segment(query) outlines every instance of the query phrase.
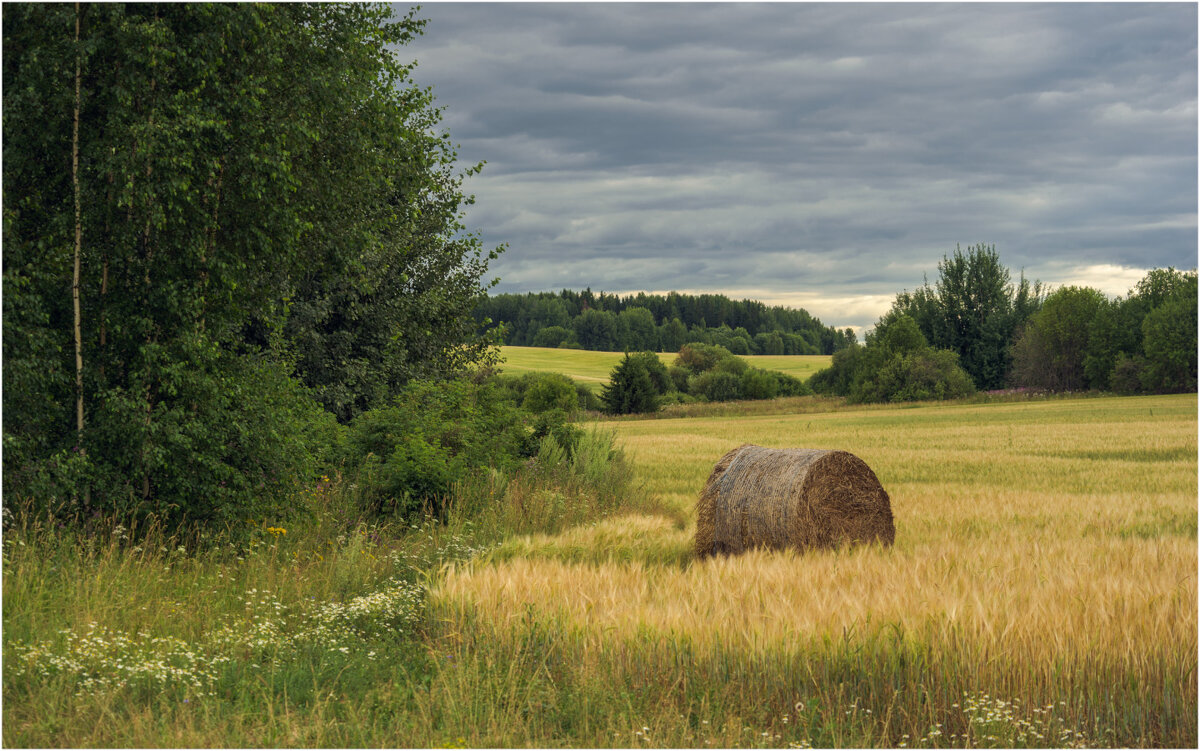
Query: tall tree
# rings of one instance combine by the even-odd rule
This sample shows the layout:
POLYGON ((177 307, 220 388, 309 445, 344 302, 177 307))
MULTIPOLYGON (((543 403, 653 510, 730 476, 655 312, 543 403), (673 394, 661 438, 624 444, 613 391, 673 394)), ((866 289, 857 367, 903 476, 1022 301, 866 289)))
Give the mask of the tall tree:
POLYGON ((1017 284, 1012 283, 1009 271, 1001 263, 994 246, 980 244, 963 249, 957 246, 952 256, 945 256, 938 265, 939 277, 933 288, 927 283, 912 293, 905 292, 898 295, 892 309, 894 313, 908 315, 914 320, 931 346, 951 350, 958 354, 961 367, 971 376, 977 388, 991 389, 1003 386, 1011 360, 1009 346, 1017 329, 1040 305, 1043 291, 1039 282, 1030 283, 1022 273, 1017 284))
POLYGON ((245 507, 280 503, 314 457, 302 437, 325 421, 291 373, 294 369, 341 418, 385 399, 413 376, 453 372, 487 350, 470 316, 490 254, 463 228, 461 181, 476 168, 460 169, 430 92, 416 87, 395 51, 423 28, 412 14, 394 20, 388 6, 349 4, 151 4, 4 5, 4 483, 7 490, 69 497, 82 483, 109 508, 128 503, 175 518, 243 519, 245 507), (71 302, 61 293, 72 278, 71 302))
POLYGON ((1039 311, 1031 316, 1013 344, 1013 381, 1020 385, 1059 391, 1086 389, 1089 383, 1085 367, 1091 324, 1108 303, 1103 294, 1093 288, 1068 286, 1057 290, 1048 296, 1039 311))

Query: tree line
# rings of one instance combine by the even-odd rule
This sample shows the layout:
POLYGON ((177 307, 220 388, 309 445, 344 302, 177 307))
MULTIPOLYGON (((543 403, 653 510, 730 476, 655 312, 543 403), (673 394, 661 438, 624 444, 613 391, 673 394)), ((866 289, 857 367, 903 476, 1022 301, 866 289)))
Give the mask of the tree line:
POLYGON ((492 295, 480 301, 473 314, 484 329, 497 331, 505 344, 519 346, 562 347, 601 351, 640 351, 675 352, 688 342, 721 346, 736 354, 800 355, 830 354, 854 340, 854 332, 826 326, 803 309, 771 306, 752 300, 735 301, 721 294, 690 295, 673 292, 663 295, 639 294, 623 296, 588 290, 580 292, 571 291, 492 295))
POLYGON ((882 316, 862 347, 855 343, 835 353, 831 367, 814 375, 809 383, 816 392, 842 395, 859 402, 899 401, 952 398, 983 391, 1017 388, 1057 391, 1102 390, 1128 394, 1196 391, 1197 385, 1197 273, 1154 268, 1126 296, 1113 299, 1090 287, 1065 286, 1049 293, 1042 284, 1012 274, 1001 262, 994 246, 975 245, 942 258, 936 283, 898 294, 890 310, 882 316))
POLYGON ((480 279, 495 255, 462 227, 463 179, 482 165, 461 169, 430 90, 416 86, 396 51, 422 31, 424 22, 380 4, 74 4, 5 4, 3 11, 3 485, 6 499, 31 498, 63 504, 77 514, 153 513, 167 520, 222 524, 278 511, 335 450, 345 425, 371 409, 383 408, 418 379, 447 377, 484 358, 489 346, 469 313, 487 286, 480 279))

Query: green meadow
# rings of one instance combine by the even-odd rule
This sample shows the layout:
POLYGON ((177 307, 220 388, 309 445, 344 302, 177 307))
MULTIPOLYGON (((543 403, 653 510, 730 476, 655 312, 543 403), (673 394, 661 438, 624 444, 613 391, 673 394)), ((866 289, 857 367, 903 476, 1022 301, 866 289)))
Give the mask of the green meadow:
POLYGON ((535 487, 496 489, 490 515, 403 527, 356 518, 336 478, 312 490, 323 513, 285 530, 263 519, 250 549, 216 545, 192 554, 189 540, 115 529, 88 538, 8 512, 4 542, 4 743, 8 746, 235 746, 944 747, 1195 747, 1197 743, 1197 398, 1179 395, 825 409, 821 400, 793 411, 599 422, 622 445, 633 483, 607 500, 535 487), (742 442, 849 450, 868 462, 890 494, 897 528, 895 545, 799 555, 761 552, 696 562, 691 555, 695 497, 717 457, 742 442))
MULTIPOLYGON (((502 363, 500 368, 504 373, 517 374, 528 372, 555 372, 564 374, 596 391, 609 380, 610 373, 623 357, 623 353, 535 347, 503 346, 501 350, 502 363)), ((742 356, 751 366, 781 372, 805 380, 818 370, 828 367, 832 356, 824 355, 757 355, 753 356, 742 356)), ((661 361, 668 366, 674 362, 676 353, 657 353, 661 361)))

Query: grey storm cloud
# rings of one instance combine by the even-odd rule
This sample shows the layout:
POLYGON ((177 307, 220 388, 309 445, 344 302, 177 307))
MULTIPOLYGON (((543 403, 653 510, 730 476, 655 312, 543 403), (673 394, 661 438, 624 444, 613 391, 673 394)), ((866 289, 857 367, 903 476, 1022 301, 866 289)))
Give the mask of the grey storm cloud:
POLYGON ((433 3, 417 14, 429 20, 424 35, 399 52, 417 60, 416 83, 432 86, 463 164, 489 163, 466 187, 477 196, 466 223, 489 244, 509 247, 492 266, 502 292, 591 287, 595 290, 720 292, 803 307, 832 325, 870 326, 897 291, 918 285, 957 244, 994 243, 1007 266, 1052 284, 1085 283, 1119 295, 1152 266, 1195 267, 1197 251, 1197 10, 1194 4, 572 4, 433 3))

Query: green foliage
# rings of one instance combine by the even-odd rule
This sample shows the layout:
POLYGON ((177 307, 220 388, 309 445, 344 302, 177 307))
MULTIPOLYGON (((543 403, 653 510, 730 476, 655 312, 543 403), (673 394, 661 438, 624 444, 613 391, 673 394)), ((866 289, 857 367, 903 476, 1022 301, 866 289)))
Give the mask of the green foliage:
POLYGON ((591 411, 601 411, 604 407, 603 401, 587 386, 582 383, 576 383, 575 386, 578 403, 581 409, 591 411))
POLYGON ((694 395, 701 396, 710 401, 728 401, 742 398, 742 379, 736 374, 722 370, 714 369, 691 378, 689 382, 689 391, 694 395))
POLYGON ((668 375, 671 379, 674 391, 686 393, 688 386, 688 379, 692 374, 689 369, 677 364, 673 364, 667 368, 668 375))
POLYGON ((564 375, 552 373, 542 373, 538 374, 530 374, 532 382, 524 394, 521 406, 527 411, 537 414, 556 409, 568 415, 574 414, 580 408, 579 399, 575 384, 571 379, 564 375))
POLYGON ((748 369, 741 375, 739 391, 745 399, 772 399, 779 395, 780 387, 779 381, 767 371, 758 368, 748 369))
POLYGON ((855 343, 833 354, 830 367, 817 372, 809 379, 808 384, 816 393, 825 394, 848 395, 853 387, 856 376, 863 371, 867 357, 865 348, 855 343))
POLYGON ((1014 343, 1012 351, 1012 378, 1022 386, 1058 391, 1083 390, 1088 384, 1085 364, 1092 324, 1109 304, 1103 294, 1091 288, 1064 287, 1049 295, 1038 312, 1032 315, 1014 343))
POLYGON ((668 372, 667 367, 655 353, 648 351, 644 351, 630 355, 631 360, 639 362, 645 369, 657 394, 664 395, 675 389, 674 381, 668 372))
POLYGON ((620 347, 620 340, 618 333, 616 316, 608 311, 588 309, 576 318, 572 323, 577 340, 583 349, 603 351, 617 351, 620 347))
POLYGON ((629 307, 618 314, 622 329, 625 335, 621 345, 630 350, 648 351, 652 352, 658 349, 659 342, 657 328, 653 314, 647 309, 643 307, 629 307))
POLYGON ((1144 351, 1148 365, 1143 383, 1148 390, 1159 392, 1182 392, 1195 391, 1197 387, 1197 297, 1194 289, 1170 298, 1149 312, 1143 320, 1142 327, 1144 351))
POLYGON ((573 338, 575 334, 571 330, 561 326, 548 326, 539 330, 532 340, 532 346, 541 347, 559 347, 573 338))
POLYGON ((894 402, 953 399, 968 396, 975 391, 973 383, 966 373, 958 364, 958 358, 955 352, 924 347, 910 352, 893 354, 872 377, 861 379, 849 396, 850 402, 894 402))
POLYGON ((712 369, 720 362, 733 358, 733 354, 725 348, 718 345, 710 345, 699 343, 690 343, 681 348, 675 361, 675 365, 687 369, 691 375, 696 375, 712 369))
POLYGON ((317 473, 338 436, 317 405, 344 421, 387 400, 413 377, 451 374, 484 357, 489 345, 471 316, 490 254, 462 227, 462 180, 478 168, 459 169, 430 92, 415 85, 396 51, 424 26, 410 14, 396 20, 386 5, 285 4, 166 4, 19 5, 4 11, 4 491, 52 505, 67 499, 77 511, 153 513, 171 521, 216 524, 274 509, 283 512, 294 486, 317 473), (72 276, 76 187, 79 192, 83 431, 75 430, 72 276), (72 174, 74 114, 79 107, 79 179, 72 174), (74 85, 76 65, 81 73, 78 101, 74 85))
POLYGON ((1090 387, 1099 389, 1116 388, 1109 383, 1121 353, 1137 352, 1140 348, 1141 331, 1140 318, 1136 318, 1138 306, 1132 305, 1130 301, 1119 298, 1115 300, 1106 300, 1097 310, 1095 316, 1088 326, 1088 341, 1083 363, 1085 377, 1090 387))
POLYGON ((552 409, 536 415, 533 424, 532 440, 540 446, 544 446, 547 437, 552 438, 558 447, 565 451, 567 456, 572 456, 583 433, 581 429, 568 422, 568 414, 562 410, 552 409))
POLYGON ((804 381, 797 377, 787 374, 778 372, 768 371, 777 383, 778 392, 778 396, 784 397, 797 396, 808 396, 814 393, 813 389, 804 381))
POLYGON ((1126 395, 1141 393, 1144 388, 1144 382, 1149 380, 1146 375, 1147 367, 1145 356, 1139 355, 1131 357, 1120 351, 1115 358, 1115 362, 1108 380, 1112 390, 1119 394, 1126 395))
POLYGON ((346 463, 349 468, 359 468, 359 490, 363 505, 372 512, 409 517, 424 509, 438 514, 455 486, 469 474, 492 468, 502 471, 512 470, 522 459, 535 453, 539 438, 553 431, 553 426, 564 418, 547 417, 542 423, 543 433, 535 438, 525 426, 524 416, 514 403, 505 399, 503 391, 490 384, 479 386, 464 380, 440 382, 413 381, 400 392, 389 406, 366 411, 349 424, 346 463))
POLYGON ((580 409, 599 409, 597 398, 591 391, 562 374, 540 371, 523 373, 517 376, 512 376, 501 374, 488 376, 487 382, 500 392, 503 399, 521 406, 526 411, 536 414, 553 409, 559 409, 572 416, 580 409))
POLYGON ((689 342, 720 345, 737 354, 770 354, 789 355, 830 354, 853 340, 853 332, 826 327, 803 310, 768 306, 750 300, 734 301, 722 295, 648 295, 641 293, 624 298, 604 293, 595 294, 590 289, 582 292, 537 293, 496 295, 479 300, 473 315, 481 327, 501 334, 504 344, 520 346, 576 346, 591 350, 616 351, 654 350, 673 353, 689 342), (576 336, 560 340, 561 333, 541 334, 548 326, 570 329, 576 336))
POLYGON ((1196 329, 1197 273, 1165 269, 1152 269, 1126 297, 1109 300, 1094 290, 1063 289, 1048 297, 1041 312, 1035 314, 1013 346, 1014 364, 1012 379, 1016 385, 1071 391, 1078 388, 1109 389, 1122 393, 1195 391, 1196 385, 1196 329))
POLYGON ((971 377, 959 366, 957 353, 930 347, 913 319, 893 309, 878 322, 865 347, 849 347, 835 354, 830 368, 813 375, 809 384, 815 392, 846 396, 850 402, 892 402, 959 398, 975 392, 971 377))
POLYGON ((1002 265, 994 247, 981 244, 965 249, 957 248, 952 256, 946 257, 938 264, 939 278, 933 288, 927 283, 913 293, 904 292, 898 295, 892 307, 892 314, 905 314, 914 321, 930 346, 955 351, 959 356, 962 368, 971 376, 978 389, 995 389, 1003 386, 1010 364, 1009 346, 1015 332, 1041 304, 1041 283, 1029 283, 1022 274, 1017 285, 1012 283, 1009 271, 1002 265))
POLYGON ((603 387, 601 397, 609 414, 622 414, 656 412, 659 406, 659 393, 646 365, 646 359, 626 354, 622 360, 614 369, 610 378, 610 382, 603 387))

